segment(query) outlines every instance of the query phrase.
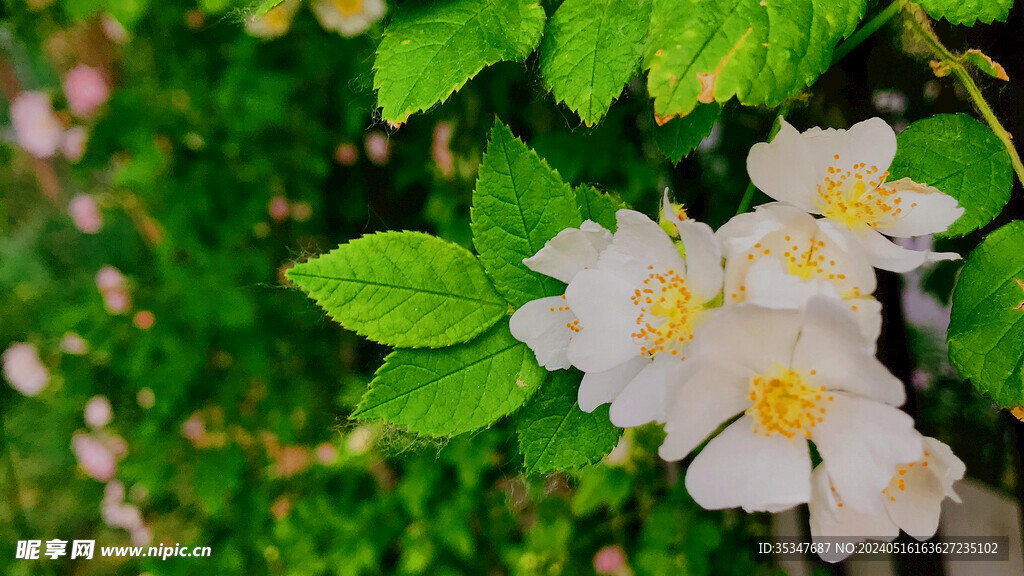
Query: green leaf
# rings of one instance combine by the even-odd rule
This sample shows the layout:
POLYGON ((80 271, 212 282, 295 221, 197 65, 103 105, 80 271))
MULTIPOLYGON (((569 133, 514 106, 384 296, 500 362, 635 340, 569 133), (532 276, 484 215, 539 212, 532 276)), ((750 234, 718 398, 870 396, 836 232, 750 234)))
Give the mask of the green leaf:
POLYGON ((477 260, 464 248, 429 235, 416 232, 385 232, 362 237, 321 256, 298 265, 288 271, 287 277, 309 294, 333 319, 345 327, 382 344, 399 347, 442 347, 470 340, 503 318, 507 312, 507 305, 494 289, 477 260))
POLYGON ((590 220, 602 226, 608 230, 614 232, 616 228, 616 213, 619 209, 626 208, 625 204, 589 185, 584 184, 575 188, 574 192, 580 216, 584 220, 590 220))
POLYGON ((691 153, 703 139, 710 134, 721 113, 721 106, 717 103, 698 105, 694 110, 685 116, 674 118, 662 125, 656 127, 655 134, 656 140, 659 146, 672 163, 676 164, 691 153))
POLYGON ((965 52, 963 56, 981 71, 987 75, 1000 80, 1008 81, 1009 78, 1004 67, 987 55, 978 49, 970 49, 965 52))
POLYGON ((967 259, 954 291, 950 326, 947 333, 950 359, 977 388, 988 395, 999 405, 1010 409, 1024 405, 1024 377, 1021 372, 1024 361, 1024 270, 1024 221, 1017 220, 989 234, 967 259))
POLYGON ((785 2, 751 0, 655 0, 651 21, 650 40, 644 66, 649 69, 648 90, 653 99, 656 117, 661 124, 673 117, 688 115, 697 103, 724 102, 735 96, 745 105, 776 105, 809 85, 830 66, 833 50, 839 40, 852 32, 865 10, 865 0, 792 0, 785 2))
POLYGON ((600 460, 614 448, 621 434, 621 430, 612 425, 608 417, 608 406, 602 406, 588 414, 579 409, 577 401, 578 389, 582 376, 577 370, 560 370, 549 374, 544 386, 524 410, 518 425, 519 444, 527 473, 545 473, 579 468, 600 460))
POLYGON ((484 335, 469 343, 441 350, 397 350, 390 354, 376 374, 353 417, 359 419, 382 419, 416 433, 433 436, 449 436, 482 428, 517 409, 533 395, 543 381, 545 372, 535 361, 531 350, 511 336, 507 323, 503 322, 484 335))
POLYGON ((285 1, 283 0, 264 0, 259 6, 256 13, 257 17, 262 17, 268 13, 271 10, 279 5, 285 1))
POLYGON ((957 0, 915 0, 929 15, 936 19, 945 18, 949 23, 970 26, 977 22, 990 23, 994 20, 1005 21, 1013 4, 1013 0, 975 0, 971 1, 957 0))
POLYGON ((397 12, 388 26, 378 47, 375 63, 374 85, 384 120, 394 124, 404 123, 410 115, 426 109, 446 99, 485 67, 500 61, 521 61, 535 49, 541 38, 545 20, 544 10, 536 0, 452 0, 443 2, 406 3, 397 12))
POLYGON ((541 73, 556 99, 575 111, 588 127, 596 124, 632 77, 642 56, 644 43, 650 19, 650 0, 566 0, 557 9, 549 22, 540 52, 541 73))
POLYGON ((965 213, 943 236, 962 236, 985 225, 1000 213, 1010 198, 1013 181, 1011 161, 1008 153, 1000 141, 990 129, 971 117, 963 114, 939 114, 914 123, 898 135, 898 147, 896 156, 890 170, 890 180, 907 177, 917 182, 932 186, 954 197, 965 209, 965 213))
POLYGON ((496 121, 480 170, 473 197, 471 224, 474 243, 485 269, 497 288, 513 306, 543 297, 561 295, 565 284, 532 271, 523 264, 521 260, 532 256, 560 231, 568 227, 578 227, 581 223, 573 191, 546 162, 513 135, 505 125, 496 121))

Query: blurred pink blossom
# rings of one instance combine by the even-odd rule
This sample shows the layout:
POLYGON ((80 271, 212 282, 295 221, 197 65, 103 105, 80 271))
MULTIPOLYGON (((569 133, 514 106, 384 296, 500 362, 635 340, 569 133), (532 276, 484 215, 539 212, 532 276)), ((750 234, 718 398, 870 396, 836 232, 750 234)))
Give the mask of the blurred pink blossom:
POLYGON ((194 415, 181 425, 181 434, 187 439, 193 442, 200 442, 205 435, 205 427, 201 419, 198 416, 194 415))
POLYGON ((81 126, 75 126, 64 132, 62 136, 60 147, 62 153, 67 159, 73 163, 78 162, 83 157, 88 136, 87 130, 81 126))
POLYGON ((454 174, 454 157, 449 147, 449 145, 452 135, 452 127, 450 123, 446 122, 440 122, 435 126, 431 151, 433 157, 441 171, 442 175, 447 179, 451 179, 454 174))
POLYGON ((96 284, 104 299, 104 303, 108 311, 113 314, 119 314, 123 313, 129 309, 131 305, 131 301, 130 296, 127 290, 127 280, 120 271, 111 266, 104 266, 97 274, 95 280, 96 284))
POLYGON ((114 528, 119 528, 129 531, 134 546, 147 546, 152 539, 151 530, 146 524, 138 507, 124 501, 125 495, 124 485, 119 480, 111 480, 106 485, 103 499, 101 503, 101 515, 106 524, 114 528))
POLYGON ((76 116, 84 118, 90 117, 96 110, 106 102, 110 94, 110 89, 103 73, 100 69, 85 65, 79 64, 69 71, 64 80, 64 88, 70 110, 76 116))
POLYGON ((49 372, 42 362, 35 346, 27 343, 14 343, 6 349, 0 358, 2 362, 4 376, 15 390, 26 396, 36 396, 47 386, 49 379, 49 372))
POLYGON ((277 195, 272 198, 268 204, 268 213, 272 219, 279 222, 284 220, 288 217, 289 211, 289 205, 287 200, 284 196, 277 195))
POLYGON ((324 442, 318 445, 315 452, 318 461, 322 464, 331 464, 337 459, 337 450, 332 444, 324 442))
POLYGON ((364 142, 364 146, 368 158, 376 165, 384 165, 388 161, 390 154, 390 144, 387 135, 380 131, 374 131, 367 135, 364 142))
POLYGON ((276 456, 275 468, 278 474, 283 477, 290 477, 302 472, 309 466, 309 455, 307 449, 301 446, 285 446, 280 449, 276 456))
POLYGON ((118 460, 123 454, 123 440, 112 438, 104 438, 90 433, 76 432, 72 438, 72 449, 81 468, 89 476, 100 481, 107 482, 114 477, 118 460))
POLYGON ((113 416, 112 407, 109 401, 105 396, 97 395, 90 399, 85 405, 83 414, 85 423, 91 428, 96 429, 102 428, 108 425, 112 420, 113 416))
POLYGON ((295 221, 302 222, 308 221, 312 216, 312 206, 307 202, 304 201, 300 202, 296 202, 291 205, 291 216, 295 221))
POLYGON ((110 314, 121 314, 127 311, 131 305, 130 295, 126 292, 122 291, 116 291, 112 292, 103 293, 105 306, 110 314))
POLYGON ((61 350, 68 354, 77 355, 81 355, 88 352, 89 347, 87 342, 77 334, 68 331, 62 338, 60 344, 61 350))
POLYGON ((349 166, 353 165, 357 162, 359 154, 356 146, 350 143, 343 143, 338 145, 335 151, 335 159, 341 166, 349 166))
POLYGON ((149 330, 155 324, 155 316, 150 310, 143 310, 136 313, 133 318, 133 324, 141 330, 149 330))
POLYGON ((625 573, 627 567, 625 554, 621 547, 615 545, 610 546, 606 546, 597 552, 593 560, 595 570, 598 574, 607 575, 619 575, 625 573))
POLYGON ((125 44, 129 39, 128 33, 119 21, 108 13, 104 13, 101 18, 101 26, 105 35, 112 41, 118 44, 125 44))
POLYGON ((19 94, 14 99, 11 105, 10 112, 18 143, 26 152, 40 158, 48 158, 54 155, 60 146, 63 133, 63 125, 54 112, 50 98, 46 93, 35 91, 27 91, 19 94))
POLYGON ((91 195, 83 194, 78 194, 73 197, 69 203, 68 211, 76 227, 82 232, 88 234, 95 234, 102 228, 103 222, 102 215, 95 200, 91 195))

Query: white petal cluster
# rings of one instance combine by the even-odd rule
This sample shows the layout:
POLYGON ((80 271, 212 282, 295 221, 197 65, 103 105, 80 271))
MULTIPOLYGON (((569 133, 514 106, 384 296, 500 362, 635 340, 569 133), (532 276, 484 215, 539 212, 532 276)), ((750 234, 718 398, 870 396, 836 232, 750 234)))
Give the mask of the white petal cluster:
POLYGON ((784 121, 776 139, 752 147, 747 164, 752 181, 776 201, 735 217, 716 232, 676 211, 665 194, 663 225, 633 210, 619 210, 614 233, 592 222, 562 231, 524 265, 567 284, 564 295, 528 302, 510 320, 511 333, 530 346, 547 370, 575 367, 584 373, 577 398, 586 412, 610 402, 610 420, 621 428, 661 422, 667 435, 659 453, 666 461, 693 457, 684 479, 690 495, 704 508, 775 512, 808 503, 813 537, 893 539, 901 529, 917 538, 928 539, 936 532, 941 501, 948 497, 958 500, 951 486, 964 475, 964 465, 945 444, 916 432, 912 418, 897 408, 905 401, 904 385, 878 361, 874 354, 881 327, 881 304, 871 296, 876 286, 875 268, 905 272, 932 261, 960 258, 955 254, 908 250, 887 239, 944 232, 964 211, 951 196, 908 179, 887 181, 896 149, 895 133, 877 117, 845 130, 812 129, 801 134, 784 121))

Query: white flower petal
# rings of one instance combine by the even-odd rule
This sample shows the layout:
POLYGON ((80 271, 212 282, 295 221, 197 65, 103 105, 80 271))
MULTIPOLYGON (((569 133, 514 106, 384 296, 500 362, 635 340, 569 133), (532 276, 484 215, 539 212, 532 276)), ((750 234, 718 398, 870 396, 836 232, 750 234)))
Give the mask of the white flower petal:
POLYGON ((908 178, 884 184, 885 188, 897 190, 896 198, 900 199, 901 218, 892 225, 881 230, 885 235, 897 237, 911 237, 944 232, 965 213, 965 209, 959 205, 957 200, 933 187, 917 183, 908 178))
POLYGON ((792 357, 792 366, 806 376, 813 371, 812 385, 823 385, 829 390, 842 390, 894 405, 901 405, 906 399, 903 383, 875 358, 873 342, 864 339, 859 322, 843 301, 816 296, 808 302, 804 324, 792 357))
POLYGON ((928 451, 933 473, 940 479, 945 495, 958 503, 962 501, 953 489, 953 484, 963 478, 966 470, 965 464, 954 454, 949 446, 934 438, 924 437, 924 451, 928 451))
POLYGON ((812 472, 812 495, 809 504, 809 523, 812 540, 832 543, 827 552, 819 553, 821 558, 829 562, 839 562, 850 555, 840 551, 835 545, 836 541, 855 543, 864 541, 868 537, 874 540, 891 541, 899 535, 899 529, 886 513, 874 515, 866 514, 845 506, 839 506, 832 491, 832 486, 826 465, 822 463, 812 472))
POLYGON ((853 232, 868 260, 874 266, 881 269, 900 273, 912 270, 927 262, 933 262, 943 260, 956 260, 961 258, 958 254, 908 250, 894 243, 873 229, 853 232))
POLYGON ((783 263, 774 258, 761 258, 751 265, 746 277, 745 285, 746 301, 753 304, 770 308, 791 309, 801 309, 811 297, 821 295, 836 299, 841 297, 834 283, 823 280, 805 280, 797 276, 788 274, 783 268, 783 263))
POLYGON ((900 477, 905 483, 903 491, 893 486, 888 487, 888 496, 883 495, 882 501, 887 512, 894 522, 907 533, 919 540, 925 540, 932 537, 937 530, 941 511, 941 503, 945 497, 940 481, 930 470, 917 466, 903 469, 906 473, 900 477))
POLYGON ((686 267, 682 257, 670 238, 662 228, 645 215, 635 211, 623 209, 617 212, 617 228, 611 244, 602 252, 597 265, 600 269, 612 271, 625 278, 638 282, 648 274, 648 266, 654 266, 661 269, 673 269, 685 276, 686 267))
POLYGON ((714 299, 722 291, 723 275, 722 257, 719 246, 711 227, 704 223, 693 220, 677 221, 676 226, 685 250, 686 280, 693 290, 706 301, 714 299))
POLYGON ((744 415, 712 440, 695 458, 689 467, 685 480, 686 489, 696 502, 707 510, 741 507, 748 512, 771 510, 778 511, 808 501, 810 497, 810 458, 806 441, 802 439, 791 440, 779 435, 769 437, 756 435, 752 431, 752 418, 744 415))
MULTIPOLYGON (((757 143, 751 149, 747 158, 747 170, 752 182, 769 196, 776 200, 789 203, 810 213, 821 213, 814 203, 817 187, 821 180, 818 175, 819 170, 815 163, 816 159, 806 145, 802 136, 787 122, 780 117, 781 128, 771 143, 757 143)), ((820 171, 825 171, 826 165, 820 171)))
POLYGON ((589 269, 579 272, 567 288, 565 295, 570 308, 580 322, 581 332, 577 333, 569 344, 567 355, 573 365, 586 372, 604 372, 641 354, 640 345, 634 342, 631 335, 635 329, 638 311, 630 301, 634 287, 616 274, 602 270, 589 269))
POLYGON ((886 404, 840 392, 830 393, 834 400, 826 405, 828 411, 814 429, 812 439, 831 473, 832 482, 844 504, 867 514, 877 514, 883 511, 880 493, 889 483, 898 464, 918 460, 923 453, 921 436, 913 427, 913 418, 886 404))
POLYGON ((872 297, 846 299, 845 303, 853 313, 856 318, 862 334, 866 340, 872 343, 872 354, 875 349, 874 343, 877 341, 881 331, 882 319, 881 313, 882 307, 881 303, 872 297))
POLYGON ((778 362, 791 357, 803 319, 801 311, 771 309, 745 303, 704 312, 709 318, 695 330, 694 338, 688 349, 687 356, 692 359, 712 358, 727 363, 733 363, 753 373, 768 373, 778 362))
POLYGON ((538 363, 550 371, 569 367, 570 363, 566 354, 569 343, 574 334, 567 325, 576 319, 575 314, 569 309, 565 299, 559 296, 538 299, 526 303, 513 314, 509 322, 510 331, 516 339, 527 344, 536 355, 538 363))
POLYGON ((639 355, 609 370, 601 372, 585 372, 578 393, 578 400, 580 409, 589 413, 603 404, 612 402, 626 387, 641 370, 651 363, 650 359, 639 355))
POLYGON ((666 394, 670 379, 674 381, 685 380, 687 373, 691 371, 690 363, 669 357, 659 357, 645 366, 628 384, 610 405, 609 418, 614 425, 624 428, 633 427, 656 421, 663 422, 665 418, 666 394))
POLYGON ((612 242, 612 234, 599 225, 588 220, 579 228, 568 228, 560 232, 533 256, 522 261, 530 269, 566 283, 570 282, 577 273, 587 267, 594 267, 600 254, 612 242))
MULTIPOLYGON (((730 363, 712 363, 702 367, 684 381, 669 388, 665 429, 666 437, 658 452, 665 461, 682 460, 722 424, 750 406, 749 389, 750 372, 730 363)), ((687 360, 696 364, 699 360, 687 360)))
POLYGON ((812 156, 815 166, 819 169, 815 184, 822 183, 829 165, 843 171, 852 169, 855 164, 863 163, 868 167, 876 166, 879 173, 886 171, 891 164, 897 149, 896 135, 892 128, 882 119, 874 117, 855 124, 849 130, 812 128, 802 134, 805 145, 812 156))

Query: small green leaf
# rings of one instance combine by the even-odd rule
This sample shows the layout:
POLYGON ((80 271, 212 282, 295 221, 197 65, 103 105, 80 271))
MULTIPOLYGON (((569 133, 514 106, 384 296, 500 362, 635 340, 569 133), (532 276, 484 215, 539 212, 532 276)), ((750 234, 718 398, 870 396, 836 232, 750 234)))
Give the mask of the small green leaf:
POLYGON ((744 105, 776 105, 809 85, 831 65, 833 49, 839 40, 852 32, 865 11, 866 0, 792 0, 785 2, 754 0, 655 0, 651 18, 650 39, 644 66, 648 71, 648 91, 653 98, 656 118, 661 124, 676 116, 687 116, 698 103, 725 102, 734 96, 744 105))
POLYGON ((264 0, 259 6, 256 13, 257 17, 262 17, 268 13, 271 10, 279 5, 285 1, 283 0, 264 0))
POLYGON ((452 0, 443 2, 406 3, 400 7, 385 31, 374 64, 374 85, 384 120, 394 124, 404 123, 410 115, 426 109, 446 99, 485 67, 500 61, 521 61, 535 49, 541 38, 545 20, 544 10, 536 0, 452 0))
POLYGON ((288 271, 287 277, 309 294, 333 319, 345 327, 382 344, 399 347, 442 347, 470 340, 494 324, 507 313, 507 305, 494 289, 477 260, 464 248, 429 235, 416 232, 385 232, 362 237, 321 256, 298 265, 288 271))
POLYGON ((506 323, 502 323, 472 342, 442 350, 397 350, 390 354, 376 374, 353 417, 359 419, 380 419, 404 427, 413 432, 431 436, 450 436, 486 427, 520 407, 537 390, 544 378, 545 370, 537 365, 529 348, 512 337, 506 323))
POLYGON ((699 104, 692 112, 682 117, 677 117, 662 125, 656 127, 655 132, 656 141, 661 149, 673 164, 677 164, 694 150, 702 140, 710 134, 721 113, 721 105, 717 103, 699 104))
POLYGON ((954 290, 951 319, 947 335, 950 359, 977 388, 988 395, 999 405, 1010 409, 1024 405, 1024 375, 1021 368, 1024 363, 1024 221, 1017 220, 989 234, 967 259, 954 290))
POLYGON ((578 389, 582 376, 577 370, 550 372, 542 389, 525 408, 518 425, 519 444, 527 473, 546 473, 555 471, 576 469, 595 462, 607 455, 617 443, 622 431, 610 423, 608 416, 608 406, 602 406, 588 414, 579 409, 577 401, 578 389))
POLYGON ((632 77, 641 58, 650 18, 650 0, 566 0, 557 9, 549 22, 540 52, 541 73, 556 99, 575 111, 588 127, 596 124, 632 77))
POLYGON ((513 135, 505 125, 496 121, 480 170, 473 197, 471 216, 474 243, 484 267, 498 289, 512 305, 517 306, 542 297, 559 295, 564 292, 564 284, 532 271, 523 264, 522 260, 532 256, 560 231, 568 227, 578 227, 581 223, 573 191, 546 162, 513 135))
POLYGON ((940 114, 915 122, 899 134, 897 154, 890 169, 890 180, 907 177, 917 182, 932 186, 954 197, 965 209, 965 214, 953 224, 943 236, 962 236, 985 225, 998 215, 1009 200, 1013 184, 1011 160, 1001 142, 989 128, 971 117, 963 114, 940 114))
POLYGON ((964 53, 964 57, 980 70, 987 75, 1000 80, 1008 81, 1009 78, 1004 67, 979 49, 969 49, 964 53))
POLYGON ((589 185, 585 184, 574 188, 576 200, 580 215, 583 220, 590 220, 613 232, 616 228, 616 213, 619 209, 626 208, 625 204, 589 185))
POLYGON ((945 18, 949 23, 970 26, 977 22, 990 23, 994 20, 1005 21, 1013 4, 1013 0, 974 0, 970 1, 958 0, 915 0, 929 15, 936 19, 945 18))

